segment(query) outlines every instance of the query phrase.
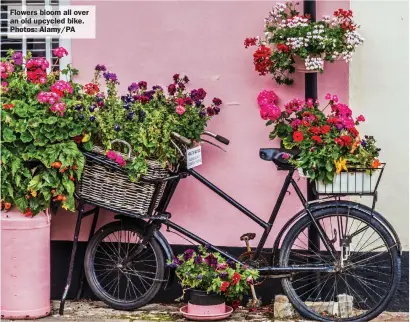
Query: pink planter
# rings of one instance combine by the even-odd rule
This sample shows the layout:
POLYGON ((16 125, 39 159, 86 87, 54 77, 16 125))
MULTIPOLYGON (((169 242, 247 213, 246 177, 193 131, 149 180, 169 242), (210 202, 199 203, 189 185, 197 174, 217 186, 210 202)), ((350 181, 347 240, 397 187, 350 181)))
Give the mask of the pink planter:
POLYGON ((43 213, 39 214, 33 218, 27 218, 19 211, 14 209, 7 212, 3 211, 1 214, 1 285, 1 318, 18 319, 32 319, 49 315, 50 309, 50 217, 43 213))

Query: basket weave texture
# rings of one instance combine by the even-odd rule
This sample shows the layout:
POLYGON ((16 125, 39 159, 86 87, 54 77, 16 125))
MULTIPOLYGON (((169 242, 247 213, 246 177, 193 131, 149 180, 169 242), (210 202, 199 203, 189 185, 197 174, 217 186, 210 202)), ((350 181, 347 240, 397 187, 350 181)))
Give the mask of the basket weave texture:
MULTIPOLYGON (((87 157, 82 177, 78 186, 78 196, 89 203, 119 212, 124 211, 133 213, 137 216, 150 216, 149 211, 151 202, 154 202, 154 210, 157 207, 164 191, 166 183, 149 183, 141 181, 132 183, 129 179, 128 174, 115 168, 119 166, 114 162, 106 158, 103 161, 112 165, 112 166, 103 163, 91 158, 87 157), (155 190, 159 184, 159 192, 155 200, 152 200, 154 196, 155 190)), ((161 180, 169 176, 169 172, 162 167, 160 163, 154 160, 148 160, 148 173, 142 179, 157 180, 161 180)), ((97 146, 93 148, 92 153, 99 155, 104 155, 104 150, 97 146)), ((126 160, 132 160, 132 158, 117 152, 117 154, 121 154, 126 160)))

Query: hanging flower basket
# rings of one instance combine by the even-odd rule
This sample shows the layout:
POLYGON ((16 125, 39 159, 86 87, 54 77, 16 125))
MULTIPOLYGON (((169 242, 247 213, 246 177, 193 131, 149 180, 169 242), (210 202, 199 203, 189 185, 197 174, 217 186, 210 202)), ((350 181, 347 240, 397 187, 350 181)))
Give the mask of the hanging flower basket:
POLYGON ((324 60, 325 54, 320 55, 322 56, 308 58, 310 59, 309 60, 303 59, 296 55, 292 55, 295 62, 294 65, 296 72, 303 73, 314 73, 323 72, 324 70, 324 60))

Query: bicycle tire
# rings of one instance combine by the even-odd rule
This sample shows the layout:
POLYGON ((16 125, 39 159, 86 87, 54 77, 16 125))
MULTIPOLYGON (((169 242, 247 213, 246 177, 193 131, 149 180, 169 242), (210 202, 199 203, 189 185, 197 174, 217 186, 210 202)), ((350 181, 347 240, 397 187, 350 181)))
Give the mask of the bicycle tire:
MULTIPOLYGON (((373 319, 379 315, 385 310, 396 291, 401 277, 401 259, 393 237, 377 220, 371 220, 371 215, 358 207, 353 208, 350 206, 335 204, 335 206, 323 209, 317 209, 312 212, 314 218, 318 221, 324 218, 335 215, 339 216, 348 214, 353 218, 363 221, 377 231, 387 245, 392 265, 392 276, 390 285, 390 289, 380 302, 377 307, 366 313, 355 317, 325 317, 307 306, 303 300, 298 295, 292 285, 291 279, 287 278, 282 278, 282 286, 285 293, 299 314, 306 318, 324 322, 333 321, 349 321, 353 322, 364 321, 368 321, 373 319)), ((283 241, 280 253, 279 262, 280 266, 289 266, 289 257, 293 243, 299 235, 299 232, 303 232, 309 225, 312 222, 310 216, 305 216, 295 223, 288 232, 283 241)))
MULTIPOLYGON (((107 237, 116 232, 135 232, 140 237, 142 237, 144 229, 128 221, 117 221, 108 224, 99 229, 97 233, 91 239, 86 250, 84 265, 85 274, 89 285, 95 295, 106 304, 115 309, 128 311, 137 309, 147 304, 158 292, 163 282, 165 269, 165 261, 163 252, 157 241, 153 238, 148 242, 146 250, 142 251, 150 250, 154 253, 156 270, 155 277, 152 284, 146 292, 139 297, 127 300, 127 289, 125 290, 125 300, 115 298, 104 289, 97 277, 95 266, 95 258, 98 248, 107 237)), ((139 278, 142 285, 146 287, 141 278, 139 278)), ((127 283, 127 288, 130 277, 126 277, 127 283)), ((133 290, 134 296, 139 294, 133 290)), ((120 291, 120 286, 118 286, 118 295, 120 291)), ((132 296, 131 288, 129 292, 132 296)), ((119 251, 119 256, 122 254, 119 251)), ((120 283, 120 277, 118 283, 120 283)))

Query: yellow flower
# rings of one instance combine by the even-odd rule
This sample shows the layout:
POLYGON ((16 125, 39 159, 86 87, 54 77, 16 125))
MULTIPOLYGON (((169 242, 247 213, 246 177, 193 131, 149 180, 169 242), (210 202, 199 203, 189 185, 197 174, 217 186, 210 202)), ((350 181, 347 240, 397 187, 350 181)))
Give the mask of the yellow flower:
POLYGON ((354 153, 354 152, 360 144, 361 141, 360 136, 358 136, 356 137, 351 149, 350 153, 354 153))
POLYGON ((82 142, 88 142, 90 139, 90 135, 89 134, 85 134, 83 138, 82 137, 82 142))
POLYGON ((348 171, 346 164, 347 160, 340 157, 341 158, 337 161, 336 159, 334 162, 336 169, 336 173, 338 174, 343 170, 348 171))
POLYGON ((37 192, 35 191, 31 191, 31 195, 34 197, 38 196, 37 195, 37 192))
POLYGON ((68 206, 64 203, 62 206, 63 209, 68 210, 68 206))

